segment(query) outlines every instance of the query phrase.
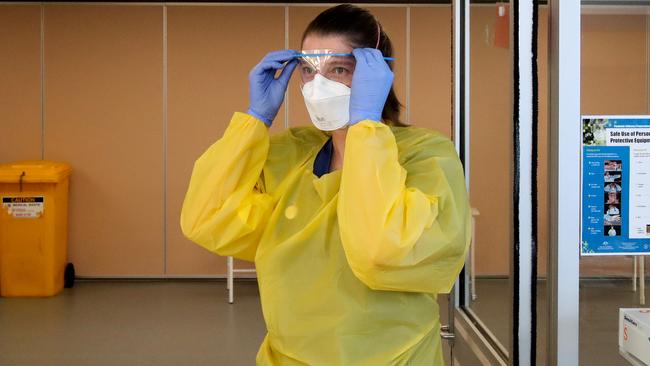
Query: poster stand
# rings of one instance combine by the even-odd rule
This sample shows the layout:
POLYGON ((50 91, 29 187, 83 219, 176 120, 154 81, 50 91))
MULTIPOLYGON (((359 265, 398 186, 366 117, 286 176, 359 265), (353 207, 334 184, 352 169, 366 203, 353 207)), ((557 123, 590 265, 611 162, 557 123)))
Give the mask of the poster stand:
POLYGON ((637 290, 637 272, 640 285, 639 298, 639 302, 641 305, 645 305, 645 256, 641 255, 642 256, 634 256, 634 266, 633 287, 633 291, 636 292, 637 290), (638 266, 639 271, 636 270, 638 266))

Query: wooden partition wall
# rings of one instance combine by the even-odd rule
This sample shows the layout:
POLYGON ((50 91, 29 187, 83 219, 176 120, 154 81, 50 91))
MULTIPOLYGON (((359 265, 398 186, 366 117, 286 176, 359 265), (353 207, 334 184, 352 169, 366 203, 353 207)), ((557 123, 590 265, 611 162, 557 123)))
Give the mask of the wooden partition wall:
MULTIPOLYGON (((224 276, 226 261, 185 240, 178 225, 180 209, 194 160, 222 134, 233 112, 246 110, 248 99, 247 73, 267 51, 285 48, 299 48, 303 28, 325 7, 297 5, 140 5, 0 4, 0 158, 0 162, 42 158, 69 162, 73 167, 70 197, 70 257, 81 276, 224 276)), ((477 222, 477 269, 479 274, 507 275, 510 232, 511 179, 510 52, 493 44, 497 12, 494 6, 472 7, 472 105, 472 168, 471 201, 482 212, 477 222)), ((442 5, 420 6, 367 6, 378 17, 395 45, 395 88, 403 106, 404 121, 451 135, 451 7, 442 5)), ((604 114, 648 113, 646 16, 587 15, 583 19, 583 113, 604 114)), ((546 272, 546 15, 544 7, 540 14, 540 86, 539 229, 540 275, 546 272)), ((295 77, 290 85, 286 108, 282 108, 271 130, 276 133, 287 127, 310 124, 295 77)), ((608 258, 606 263, 596 258, 583 261, 585 273, 627 273, 631 261, 624 258, 608 258)))
MULTIPOLYGON (((648 81, 650 76, 648 53, 650 46, 649 31, 650 17, 643 14, 601 14, 584 11, 582 18, 582 29, 581 114, 606 114, 613 115, 636 114, 650 114, 649 102, 650 92, 648 81)), ((632 276, 633 266, 632 257, 582 257, 581 262, 581 276, 606 276, 614 274, 632 276)))
MULTIPOLYGON (((2 4, 0 10, 0 47, 3 51, 0 66, 0 162, 42 158, 69 162, 73 167, 70 196, 69 256, 81 276, 205 276, 225 274, 225 261, 184 239, 178 225, 180 209, 194 160, 222 134, 233 112, 246 110, 248 101, 248 71, 269 51, 286 48, 299 48, 302 31, 309 21, 324 8, 320 6, 139 5, 2 4)), ((450 133, 451 104, 450 7, 370 6, 395 44, 395 87, 404 107, 403 116, 421 125, 450 133)), ((281 110, 271 131, 310 123, 295 79, 289 88, 287 108, 281 110)))
POLYGON ((41 10, 39 6, 20 7, 0 7, 0 49, 3 50, 0 56, 0 110, 0 161, 10 161, 20 159, 39 159, 41 155, 42 132, 41 117, 41 28, 40 24, 41 10))

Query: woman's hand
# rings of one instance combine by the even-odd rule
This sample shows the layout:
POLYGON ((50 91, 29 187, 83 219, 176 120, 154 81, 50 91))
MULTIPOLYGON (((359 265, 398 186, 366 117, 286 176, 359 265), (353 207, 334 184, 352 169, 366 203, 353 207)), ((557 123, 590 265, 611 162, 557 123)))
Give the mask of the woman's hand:
POLYGON ((284 97, 291 75, 298 63, 297 59, 293 57, 298 53, 293 50, 273 51, 266 55, 259 64, 254 67, 249 74, 249 95, 250 103, 247 113, 263 121, 266 125, 271 126, 272 122, 276 116, 283 101, 284 97), (276 79, 275 74, 278 69, 283 69, 280 75, 276 79))
POLYGON ((379 50, 370 48, 353 49, 353 54, 356 60, 356 65, 352 79, 350 105, 350 126, 364 120, 381 121, 382 112, 393 82, 394 74, 384 59, 382 54, 379 50))

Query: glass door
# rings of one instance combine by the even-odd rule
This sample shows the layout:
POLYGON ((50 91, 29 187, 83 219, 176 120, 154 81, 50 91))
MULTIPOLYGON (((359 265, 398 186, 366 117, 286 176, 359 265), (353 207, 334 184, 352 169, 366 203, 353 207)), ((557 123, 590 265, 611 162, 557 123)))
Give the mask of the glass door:
POLYGON ((548 152, 548 28, 549 10, 547 6, 535 6, 537 2, 469 1, 456 0, 454 4, 454 109, 456 142, 465 167, 473 214, 473 239, 465 267, 455 288, 453 310, 449 313, 455 340, 451 351, 453 363, 465 365, 484 364, 546 364, 547 330, 548 273, 547 269, 549 229, 547 184, 549 177, 548 152))

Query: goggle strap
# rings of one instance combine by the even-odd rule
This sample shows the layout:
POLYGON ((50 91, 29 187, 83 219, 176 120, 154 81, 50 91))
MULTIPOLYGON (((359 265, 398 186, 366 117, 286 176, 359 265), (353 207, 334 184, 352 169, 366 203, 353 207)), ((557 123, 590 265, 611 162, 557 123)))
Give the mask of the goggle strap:
MULTIPOLYGON (((330 56, 339 57, 350 57, 354 55, 351 53, 322 53, 308 54, 302 53, 294 56, 293 57, 293 58, 314 57, 330 56)), ((396 59, 393 57, 384 57, 384 60, 389 61, 393 61, 396 59)))
POLYGON ((374 48, 378 49, 379 44, 381 36, 381 29, 380 25, 378 21, 376 21, 377 27, 377 38, 376 47, 374 48))

